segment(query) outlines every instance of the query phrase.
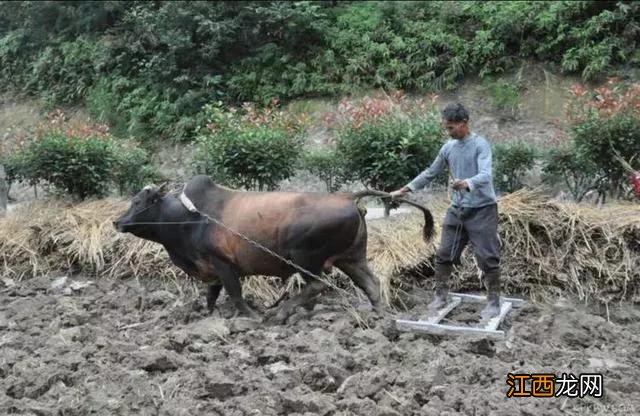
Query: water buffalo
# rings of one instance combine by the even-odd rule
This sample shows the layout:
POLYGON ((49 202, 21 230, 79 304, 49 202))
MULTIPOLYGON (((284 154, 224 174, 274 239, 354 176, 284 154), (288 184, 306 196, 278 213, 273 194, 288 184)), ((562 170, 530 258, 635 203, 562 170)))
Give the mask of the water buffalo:
MULTIPOLYGON (((238 311, 242 316, 257 317, 242 297, 240 277, 252 275, 278 276, 285 279, 297 272, 294 268, 205 217, 203 213, 316 275, 334 266, 350 277, 357 286, 365 292, 374 310, 380 311, 380 282, 370 271, 366 259, 367 230, 363 212, 358 209, 356 202, 360 197, 387 194, 374 191, 353 193, 246 192, 229 189, 215 184, 207 175, 197 175, 187 182, 180 198, 167 195, 166 187, 146 187, 135 196, 129 210, 113 223, 117 229, 163 245, 174 264, 190 275, 210 284, 207 295, 207 307, 212 310, 223 286, 226 290, 238 311)), ((327 285, 307 273, 301 273, 306 283, 301 293, 286 302, 278 312, 277 320, 284 322, 295 306, 309 303, 327 285)), ((425 217, 424 237, 429 240, 433 231, 433 218, 428 210, 409 201, 404 201, 422 209, 425 217)))

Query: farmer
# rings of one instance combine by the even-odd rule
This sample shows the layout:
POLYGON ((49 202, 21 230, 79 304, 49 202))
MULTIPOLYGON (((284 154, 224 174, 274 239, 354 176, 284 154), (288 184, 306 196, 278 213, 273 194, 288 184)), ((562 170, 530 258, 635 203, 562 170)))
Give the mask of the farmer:
POLYGON ((483 273, 483 277, 488 291, 488 303, 481 313, 482 319, 487 320, 500 312, 500 243, 497 230, 498 220, 497 202, 492 182, 492 158, 490 146, 486 139, 469 130, 469 111, 460 103, 453 103, 446 106, 443 111, 443 124, 451 138, 441 148, 433 163, 407 185, 391 193, 394 198, 399 198, 424 187, 448 166, 450 175, 454 178, 451 184, 454 191, 451 202, 444 219, 440 246, 437 251, 435 272, 436 286, 436 294, 429 306, 430 312, 439 309, 445 305, 454 264, 460 264, 460 258, 465 245, 470 241, 474 248, 476 258, 483 273))

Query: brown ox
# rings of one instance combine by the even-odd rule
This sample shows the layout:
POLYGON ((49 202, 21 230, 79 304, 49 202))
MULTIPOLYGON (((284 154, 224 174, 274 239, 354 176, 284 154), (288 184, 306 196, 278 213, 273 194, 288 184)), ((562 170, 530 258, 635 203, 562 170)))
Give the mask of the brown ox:
MULTIPOLYGON (((190 275, 210 283, 206 300, 211 311, 223 286, 241 315, 255 317, 255 313, 242 298, 240 277, 252 275, 278 276, 285 279, 295 273, 296 269, 207 218, 208 216, 316 275, 333 266, 337 267, 352 279, 366 294, 375 312, 380 311, 380 283, 367 266, 366 255, 367 233, 364 213, 359 210, 355 201, 359 198, 371 195, 384 196, 388 194, 374 191, 336 194, 283 192, 244 192, 232 190, 214 184, 208 176, 200 175, 191 179, 185 186, 182 199, 166 196, 163 188, 147 187, 135 196, 129 210, 113 223, 119 231, 131 233, 139 237, 160 243, 166 248, 173 263, 190 275)), ((299 295, 287 301, 277 315, 278 321, 285 321, 295 306, 309 303, 327 285, 310 274, 300 272, 307 284, 299 295)), ((427 209, 408 201, 404 201, 422 209, 425 217, 424 238, 430 239, 433 229, 433 218, 427 209)))

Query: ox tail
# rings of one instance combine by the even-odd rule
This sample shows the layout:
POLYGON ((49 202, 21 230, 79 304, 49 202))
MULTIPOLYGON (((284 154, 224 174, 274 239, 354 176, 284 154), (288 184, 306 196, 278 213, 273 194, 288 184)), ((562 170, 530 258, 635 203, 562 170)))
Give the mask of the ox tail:
MULTIPOLYGON (((394 201, 404 204, 410 205, 422 211, 424 216, 425 223, 423 229, 423 237, 425 241, 430 241, 434 234, 435 225, 433 217, 429 209, 418 203, 403 198, 399 198, 394 201)), ((386 192, 374 190, 365 190, 363 191, 354 192, 351 197, 357 201, 362 198, 369 196, 376 196, 384 199, 387 198, 391 198, 390 194, 386 192)))

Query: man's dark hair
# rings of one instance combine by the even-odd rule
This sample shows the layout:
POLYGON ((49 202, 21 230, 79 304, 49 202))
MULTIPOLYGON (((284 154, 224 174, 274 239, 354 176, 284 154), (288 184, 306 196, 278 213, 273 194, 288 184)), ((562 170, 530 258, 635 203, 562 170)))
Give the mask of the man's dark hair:
POLYGON ((459 103, 450 103, 443 109, 442 113, 445 120, 450 122, 454 122, 469 121, 469 113, 467 109, 463 104, 459 103))

